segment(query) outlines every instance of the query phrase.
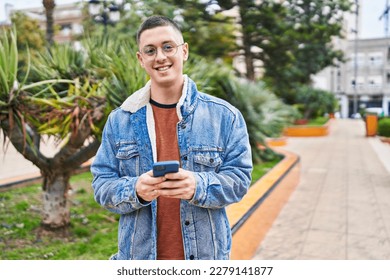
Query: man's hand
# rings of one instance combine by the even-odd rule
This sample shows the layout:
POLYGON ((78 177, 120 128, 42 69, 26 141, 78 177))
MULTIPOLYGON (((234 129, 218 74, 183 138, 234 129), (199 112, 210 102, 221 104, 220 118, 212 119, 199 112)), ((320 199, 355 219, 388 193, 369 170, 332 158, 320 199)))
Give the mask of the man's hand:
POLYGON ((160 195, 160 191, 158 185, 166 180, 166 178, 164 177, 153 177, 153 172, 152 170, 148 172, 141 175, 138 179, 135 187, 138 197, 147 202, 149 202, 155 199, 160 195))
POLYGON ((164 176, 159 178, 166 178, 163 182, 158 183, 155 187, 157 187, 159 196, 163 196, 171 198, 176 198, 188 200, 192 199, 194 195, 196 187, 196 182, 194 174, 192 172, 179 168, 179 171, 175 173, 169 173, 164 176))

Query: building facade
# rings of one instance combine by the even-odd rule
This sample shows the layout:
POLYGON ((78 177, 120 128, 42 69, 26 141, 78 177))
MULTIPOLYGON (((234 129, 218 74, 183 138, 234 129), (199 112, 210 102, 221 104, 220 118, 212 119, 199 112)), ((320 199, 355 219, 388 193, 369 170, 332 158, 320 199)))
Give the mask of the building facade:
POLYGON ((313 78, 314 84, 316 87, 331 91, 336 95, 339 100, 341 117, 352 117, 356 113, 360 112, 368 108, 375 108, 378 113, 380 110, 383 115, 388 116, 390 109, 390 38, 377 38, 375 39, 368 39, 350 40, 346 41, 344 48, 346 62, 334 67, 327 68, 313 78))
MULTIPOLYGON (((357 98, 356 102, 359 109, 372 108, 382 108, 384 115, 388 116, 390 108, 390 38, 380 38, 378 39, 368 39, 352 41, 348 42, 347 54, 348 60, 344 66, 345 78, 345 93, 350 101, 352 96, 357 98)), ((352 107, 349 101, 349 112, 352 107)))
MULTIPOLYGON (((75 3, 72 4, 56 5, 53 13, 55 29, 54 40, 57 42, 67 42, 72 41, 73 37, 83 33, 83 28, 82 23, 83 17, 81 4, 75 3)), ((9 13, 8 17, 13 13, 18 12, 22 12, 31 18, 37 20, 42 30, 46 30, 46 19, 45 10, 43 6, 35 8, 17 9, 13 9, 11 5, 8 4, 9 13)), ((9 18, 7 18, 6 23, 9 23, 9 18)))

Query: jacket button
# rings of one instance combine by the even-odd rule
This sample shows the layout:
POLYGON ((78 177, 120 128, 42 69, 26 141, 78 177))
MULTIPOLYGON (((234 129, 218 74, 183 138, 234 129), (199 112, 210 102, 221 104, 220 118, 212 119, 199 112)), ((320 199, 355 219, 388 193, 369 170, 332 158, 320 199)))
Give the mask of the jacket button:
POLYGON ((190 260, 194 260, 195 259, 194 255, 190 255, 190 260))
POLYGON ((212 163, 214 162, 214 159, 210 159, 209 162, 212 163))
POLYGON ((181 127, 183 129, 187 128, 186 127, 186 124, 182 124, 181 127))
POLYGON ((185 221, 185 225, 187 226, 191 223, 189 221, 185 221))
POLYGON ((186 156, 183 157, 184 160, 188 160, 188 157, 186 156))

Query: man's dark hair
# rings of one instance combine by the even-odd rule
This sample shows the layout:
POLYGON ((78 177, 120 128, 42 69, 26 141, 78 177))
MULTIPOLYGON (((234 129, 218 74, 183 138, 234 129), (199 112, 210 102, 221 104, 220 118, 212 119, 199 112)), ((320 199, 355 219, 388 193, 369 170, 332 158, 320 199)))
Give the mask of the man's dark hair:
POLYGON ((179 26, 174 21, 169 18, 163 16, 155 15, 157 16, 152 16, 148 18, 142 23, 137 32, 136 38, 137 42, 138 45, 139 43, 141 34, 146 30, 151 29, 162 26, 172 26, 175 30, 179 32, 179 34, 182 34, 179 26))

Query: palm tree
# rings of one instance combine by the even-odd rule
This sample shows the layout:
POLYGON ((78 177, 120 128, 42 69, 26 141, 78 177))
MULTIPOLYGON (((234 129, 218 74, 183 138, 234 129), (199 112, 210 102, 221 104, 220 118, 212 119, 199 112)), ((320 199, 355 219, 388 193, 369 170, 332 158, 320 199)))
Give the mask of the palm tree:
POLYGON ((139 64, 135 55, 134 43, 111 40, 107 38, 86 41, 82 50, 76 50, 69 44, 53 45, 33 58, 27 64, 28 70, 18 74, 18 52, 15 31, 0 35, 0 126, 5 136, 21 154, 39 168, 43 177, 42 191, 43 203, 41 226, 47 229, 65 229, 70 223, 69 191, 70 187, 69 178, 80 165, 95 155, 100 143, 102 129, 110 111, 119 105, 133 92, 145 84, 147 77, 139 64), (48 157, 41 153, 39 140, 52 138, 59 147, 59 151, 52 157, 48 157))
POLYGON ((70 215, 68 199, 69 179, 75 169, 94 155, 99 145, 99 122, 104 121, 105 99, 98 82, 93 82, 87 71, 87 60, 82 52, 74 50, 68 46, 60 46, 53 48, 34 62, 33 67, 28 63, 23 81, 18 81, 18 50, 14 33, 1 35, 0 43, 0 126, 5 136, 21 154, 39 168, 43 177, 43 210, 42 227, 53 229, 62 228, 68 226, 70 222, 70 215), (52 159, 41 153, 39 144, 41 136, 52 137, 62 146, 59 151, 52 159), (46 73, 50 78, 42 79, 41 73, 46 73), (32 79, 32 83, 26 84, 27 78, 32 79))
POLYGON ((279 137, 282 133, 284 127, 292 123, 297 116, 296 110, 292 107, 283 103, 276 95, 269 91, 263 82, 255 82, 245 79, 232 78, 222 81, 221 85, 223 89, 229 97, 229 101, 241 111, 246 122, 252 151, 253 163, 259 163, 272 160, 278 157, 277 153, 267 146, 266 141, 266 137, 279 137))
POLYGON ((42 0, 42 3, 45 9, 46 19, 46 36, 47 42, 50 46, 53 42, 54 32, 54 16, 53 18, 54 10, 56 5, 54 0, 42 0))

